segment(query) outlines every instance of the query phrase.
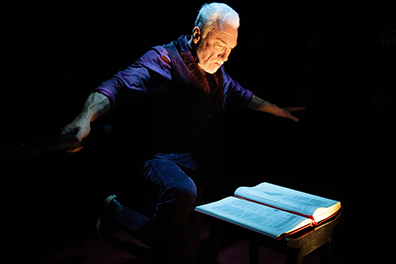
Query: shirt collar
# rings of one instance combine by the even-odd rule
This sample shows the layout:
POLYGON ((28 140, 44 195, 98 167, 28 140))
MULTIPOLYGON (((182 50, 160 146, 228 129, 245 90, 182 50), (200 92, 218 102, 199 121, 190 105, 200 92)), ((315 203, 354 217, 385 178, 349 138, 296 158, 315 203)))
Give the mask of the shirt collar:
POLYGON ((197 61, 197 59, 196 48, 191 46, 189 42, 189 41, 191 37, 190 35, 184 35, 180 37, 177 42, 179 43, 179 46, 182 53, 186 53, 187 52, 191 53, 191 54, 195 61, 197 61))

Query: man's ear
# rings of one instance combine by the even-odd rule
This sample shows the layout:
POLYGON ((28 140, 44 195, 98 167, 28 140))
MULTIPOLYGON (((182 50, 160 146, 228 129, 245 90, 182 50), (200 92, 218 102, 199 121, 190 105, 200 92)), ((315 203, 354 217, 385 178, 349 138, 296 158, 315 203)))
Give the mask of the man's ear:
POLYGON ((194 27, 193 31, 192 38, 194 44, 198 44, 201 39, 201 31, 198 27, 194 27))

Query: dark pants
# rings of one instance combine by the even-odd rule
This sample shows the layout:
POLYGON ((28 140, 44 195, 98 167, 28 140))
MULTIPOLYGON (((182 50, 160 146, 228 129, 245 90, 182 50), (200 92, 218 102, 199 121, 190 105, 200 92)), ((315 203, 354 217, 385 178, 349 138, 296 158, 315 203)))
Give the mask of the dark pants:
MULTIPOLYGON (((124 207, 117 218, 117 222, 123 226, 127 232, 153 248, 153 255, 162 263, 168 263, 193 263, 197 253, 198 249, 202 220, 200 216, 193 210, 201 196, 203 189, 200 185, 198 191, 196 182, 200 181, 199 177, 197 172, 182 168, 171 161, 164 159, 154 159, 147 161, 143 169, 144 185, 149 191, 146 195, 153 195, 156 201, 155 212, 152 218, 146 216, 128 207, 124 207)), ((141 203, 146 202, 143 196, 141 203)))

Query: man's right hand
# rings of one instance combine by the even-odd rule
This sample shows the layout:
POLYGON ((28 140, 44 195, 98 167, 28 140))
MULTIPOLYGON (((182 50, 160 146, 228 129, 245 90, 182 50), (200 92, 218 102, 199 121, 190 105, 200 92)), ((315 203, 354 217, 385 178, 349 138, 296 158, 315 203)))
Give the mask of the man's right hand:
MULTIPOLYGON (((82 140, 88 136, 91 130, 91 126, 90 123, 107 112, 110 108, 110 102, 108 98, 102 94, 95 92, 89 95, 84 105, 82 112, 69 124, 62 129, 61 134, 71 134, 75 135, 76 143, 77 145, 82 142, 82 140)), ((66 152, 72 153, 77 152, 83 148, 83 146, 79 146, 76 148, 66 152)))
MULTIPOLYGON (((89 121, 80 114, 76 119, 62 129, 61 134, 71 134, 75 135, 75 140, 77 145, 81 143, 83 139, 87 137, 89 134, 91 130, 90 121, 89 121)), ((84 147, 81 145, 77 147, 77 148, 69 150, 66 152, 73 153, 80 151, 84 147)))

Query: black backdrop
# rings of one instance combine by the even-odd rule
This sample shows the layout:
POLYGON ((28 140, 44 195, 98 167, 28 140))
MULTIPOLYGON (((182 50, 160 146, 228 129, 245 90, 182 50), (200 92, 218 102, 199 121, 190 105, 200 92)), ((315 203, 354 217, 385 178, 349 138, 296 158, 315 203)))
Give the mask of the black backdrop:
MULTIPOLYGON (((306 111, 295 114, 301 119, 299 123, 248 110, 231 108, 225 116, 223 135, 219 150, 220 174, 208 187, 208 200, 230 195, 238 185, 253 185, 265 181, 340 200, 347 213, 341 233, 341 251, 345 254, 353 255, 348 246, 355 241, 374 241, 380 233, 370 231, 367 235, 358 230, 356 223, 365 222, 369 225, 377 221, 378 213, 392 204, 392 185, 395 141, 394 137, 396 44, 383 41, 391 30, 396 30, 392 15, 395 9, 389 4, 354 1, 268 1, 227 1, 240 14, 241 24, 237 48, 233 51, 226 65, 227 72, 237 81, 263 98, 280 105, 298 105, 307 107, 306 111)), ((3 152, 8 151, 8 143, 41 138, 56 134, 79 113, 89 91, 135 60, 151 46, 167 43, 183 34, 190 34, 198 10, 203 2, 196 3, 152 1, 135 4, 131 1, 86 4, 32 3, 24 5, 10 4, 1 9, 2 24, 1 133, 3 152)), ((110 123, 116 128, 113 134, 97 142, 93 142, 78 154, 57 153, 29 159, 6 162, 3 167, 3 213, 4 227, 11 232, 9 245, 26 255, 44 251, 49 247, 91 235, 103 199, 114 191, 127 200, 128 193, 139 194, 135 177, 144 158, 144 114, 137 107, 119 108, 94 123, 98 127, 110 123)), ((387 240, 381 239, 375 248, 384 251, 387 240)))

